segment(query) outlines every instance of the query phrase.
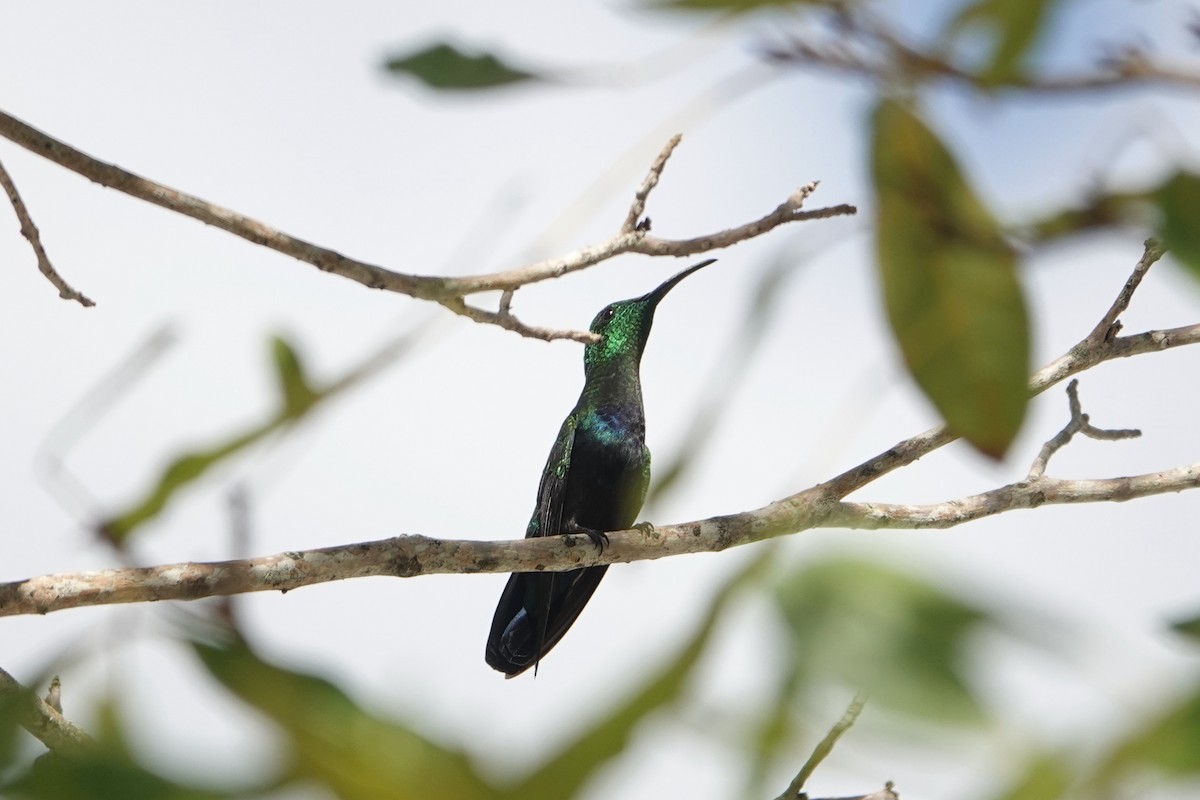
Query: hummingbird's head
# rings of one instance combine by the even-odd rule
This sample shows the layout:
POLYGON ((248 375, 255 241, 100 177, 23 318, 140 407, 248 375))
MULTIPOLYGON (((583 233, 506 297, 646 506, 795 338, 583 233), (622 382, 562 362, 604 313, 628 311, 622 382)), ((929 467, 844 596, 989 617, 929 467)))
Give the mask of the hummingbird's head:
POLYGON ((637 298, 615 302, 602 309, 591 322, 590 331, 600 337, 600 341, 586 345, 585 353, 585 369, 599 363, 610 363, 619 359, 632 357, 637 364, 644 350, 652 325, 656 307, 666 294, 687 276, 717 260, 709 259, 692 266, 669 279, 647 294, 637 298))

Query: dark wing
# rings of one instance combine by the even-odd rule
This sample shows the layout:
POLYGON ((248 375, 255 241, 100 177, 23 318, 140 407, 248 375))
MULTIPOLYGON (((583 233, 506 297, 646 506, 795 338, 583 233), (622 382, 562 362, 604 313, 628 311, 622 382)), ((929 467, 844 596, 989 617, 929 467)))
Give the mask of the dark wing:
POLYGON ((562 512, 577 427, 577 414, 574 410, 564 421, 544 468, 538 490, 536 510, 527 529, 526 538, 554 535, 561 533, 562 512))
MULTIPOLYGON (((486 661, 491 666, 512 678, 533 666, 553 647, 571 626, 590 598, 607 568, 595 567, 562 573, 515 573, 511 575, 498 604, 493 620, 486 650, 486 661)), ((577 417, 573 412, 564 422, 545 466, 539 486, 537 507, 527 529, 526 538, 561 534, 563 505, 575 439, 577 417)))

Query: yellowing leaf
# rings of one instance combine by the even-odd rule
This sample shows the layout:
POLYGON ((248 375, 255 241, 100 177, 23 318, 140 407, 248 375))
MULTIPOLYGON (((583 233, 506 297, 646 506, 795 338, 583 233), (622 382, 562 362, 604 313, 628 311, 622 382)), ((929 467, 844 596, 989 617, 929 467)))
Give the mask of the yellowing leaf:
POLYGON ((1030 347, 1027 312, 1016 272, 1016 257, 985 205, 977 198, 952 157, 933 132, 911 110, 895 100, 883 100, 873 116, 872 166, 877 212, 875 243, 889 321, 910 372, 952 430, 986 455, 1001 458, 1019 430, 1027 406, 1030 347))

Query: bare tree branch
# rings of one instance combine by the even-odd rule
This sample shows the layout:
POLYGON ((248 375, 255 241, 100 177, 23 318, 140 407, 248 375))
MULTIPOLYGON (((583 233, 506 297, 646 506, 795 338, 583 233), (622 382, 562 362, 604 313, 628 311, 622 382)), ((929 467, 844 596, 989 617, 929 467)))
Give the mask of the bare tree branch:
POLYGON ((34 251, 39 269, 43 274, 58 290, 61 298, 75 301, 87 308, 95 305, 93 301, 69 285, 58 273, 51 262, 42 245, 38 229, 34 223, 23 200, 20 195, 14 182, 4 166, 0 163, 0 182, 8 196, 20 223, 20 232, 29 242, 34 251))
MULTIPOLYGON (((17 703, 18 717, 21 725, 53 752, 68 756, 81 754, 93 746, 93 741, 87 733, 62 716, 60 711, 25 688, 4 670, 0 668, 0 698, 6 704, 17 703)), ((56 681, 51 684, 51 696, 56 696, 53 689, 56 681)))
MULTIPOLYGON (((1200 463, 1138 476, 1083 480, 1063 480, 1038 476, 975 496, 929 505, 905 505, 845 502, 845 497, 885 474, 914 461, 957 438, 940 426, 912 437, 832 479, 757 509, 683 524, 611 533, 608 549, 599 554, 584 535, 570 535, 510 541, 441 540, 417 535, 248 559, 44 576, 0 585, 0 616, 44 613, 74 607, 172 599, 187 600, 245 592, 292 589, 323 582, 376 575, 407 577, 429 574, 527 571, 562 571, 587 566, 654 559, 687 553, 712 552, 816 527, 877 528, 944 528, 1011 510, 1049 504, 1119 501, 1200 487, 1200 463)), ((1032 395, 1103 361, 1200 342, 1200 325, 1120 337, 1090 335, 1030 380, 1032 395)), ((1144 271, 1159 246, 1148 240, 1145 255, 1135 271, 1144 271)), ((1137 283, 1130 278, 1115 305, 1126 306, 1137 283)))
POLYGON ((1050 458, 1060 449, 1070 442, 1076 434, 1082 434, 1090 438, 1102 440, 1115 440, 1141 437, 1141 431, 1134 429, 1101 429, 1091 425, 1088 415, 1083 413, 1081 403, 1078 396, 1078 379, 1072 379, 1068 385, 1067 392, 1069 401, 1070 419, 1061 431, 1045 443, 1033 463, 1027 476, 1027 481, 1041 478, 1045 471, 1050 458))
POLYGON ((820 523, 822 527, 841 527, 859 529, 903 529, 948 528, 989 516, 1017 509, 1028 509, 1050 504, 1117 502, 1200 487, 1200 462, 1171 469, 1137 476, 1077 480, 1057 479, 1044 476, 1011 484, 980 494, 935 504, 911 505, 868 503, 842 503, 820 523))
POLYGON ((600 554, 583 534, 517 540, 483 541, 437 539, 415 535, 223 562, 198 562, 53 575, 0 584, 0 616, 40 614, 77 607, 172 600, 188 600, 259 591, 286 591, 314 584, 371 576, 413 577, 433 574, 504 573, 516 571, 563 571, 589 566, 656 559, 688 553, 712 552, 814 528, 897 529, 946 528, 1011 510, 1054 504, 1120 501, 1200 487, 1200 463, 1133 477, 1083 480, 1040 479, 1013 484, 980 495, 931 505, 909 505, 841 502, 826 483, 755 510, 681 524, 610 533, 610 545, 600 554))
POLYGON ((680 136, 672 137, 653 163, 617 233, 609 239, 557 258, 498 273, 465 277, 442 277, 399 272, 349 257, 278 230, 256 220, 97 159, 0 110, 0 135, 27 149, 100 184, 227 231, 246 240, 372 288, 384 290, 438 303, 454 312, 478 322, 494 324, 528 337, 550 340, 564 338, 585 342, 593 340, 588 332, 556 330, 527 325, 514 318, 505 304, 495 313, 467 304, 466 296, 487 291, 510 292, 528 284, 560 277, 625 253, 685 257, 749 240, 786 223, 854 214, 857 209, 846 204, 804 212, 799 208, 815 184, 801 188, 772 212, 760 219, 716 233, 684 240, 670 240, 649 236, 648 227, 638 223, 646 202, 680 136))

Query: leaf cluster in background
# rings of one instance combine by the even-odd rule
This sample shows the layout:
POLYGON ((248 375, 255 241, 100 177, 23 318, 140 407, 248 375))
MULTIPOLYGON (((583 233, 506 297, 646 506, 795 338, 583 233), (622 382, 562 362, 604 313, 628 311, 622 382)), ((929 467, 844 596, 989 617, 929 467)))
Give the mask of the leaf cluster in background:
POLYGON ((324 401, 336 396, 374 374, 408 349, 415 337, 410 334, 388 343, 375 354, 337 380, 317 387, 310 380, 294 347, 281 337, 274 337, 271 342, 272 365, 278 388, 278 408, 264 420, 223 440, 177 456, 164 469, 145 496, 99 525, 101 533, 120 546, 136 529, 158 516, 179 491, 185 489, 219 464, 305 418, 324 401))

